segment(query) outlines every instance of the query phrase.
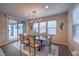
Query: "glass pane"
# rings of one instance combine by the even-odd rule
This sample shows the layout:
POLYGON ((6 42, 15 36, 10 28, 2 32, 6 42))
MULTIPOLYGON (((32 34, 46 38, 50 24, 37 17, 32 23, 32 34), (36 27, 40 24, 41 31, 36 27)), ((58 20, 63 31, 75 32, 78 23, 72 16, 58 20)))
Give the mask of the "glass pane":
POLYGON ((48 34, 56 34, 56 20, 52 21, 48 21, 48 34))
POLYGON ((76 40, 79 40, 79 24, 75 25, 75 36, 76 40))
POLYGON ((21 34, 23 33, 23 24, 18 24, 18 33, 21 34))
POLYGON ((19 38, 19 34, 22 34, 26 32, 26 22, 24 21, 18 21, 18 40, 19 38))
POLYGON ((34 23, 33 26, 34 32, 37 33, 38 33, 38 23, 34 23))
POLYGON ((40 25, 40 33, 46 32, 46 22, 41 22, 40 25))
POLYGON ((16 41, 17 39, 17 20, 11 19, 9 19, 8 29, 9 31, 9 43, 12 42, 16 41))

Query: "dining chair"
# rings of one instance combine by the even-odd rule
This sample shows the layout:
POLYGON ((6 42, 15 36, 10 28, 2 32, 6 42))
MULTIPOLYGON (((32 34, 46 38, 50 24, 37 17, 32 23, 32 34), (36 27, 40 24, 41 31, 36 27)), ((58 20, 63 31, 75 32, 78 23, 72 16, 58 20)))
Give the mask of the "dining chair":
POLYGON ((20 43, 23 44, 23 49, 25 50, 26 45, 30 44, 29 43, 28 38, 28 36, 25 37, 23 34, 19 34, 20 38, 20 43))
POLYGON ((49 35, 48 39, 49 43, 49 54, 51 52, 51 48, 52 42, 53 35, 49 35))
POLYGON ((45 46, 43 47, 47 46, 48 47, 48 51, 50 54, 51 50, 52 40, 53 35, 47 35, 49 36, 45 36, 47 37, 45 41, 43 41, 42 46, 45 46))
POLYGON ((34 50, 34 57, 36 54, 36 50, 37 48, 40 49, 41 45, 38 40, 37 42, 34 37, 32 36, 34 35, 29 35, 29 54, 31 54, 31 48, 35 49, 34 50))
POLYGON ((47 36, 47 33, 45 32, 42 33, 43 36, 47 36))

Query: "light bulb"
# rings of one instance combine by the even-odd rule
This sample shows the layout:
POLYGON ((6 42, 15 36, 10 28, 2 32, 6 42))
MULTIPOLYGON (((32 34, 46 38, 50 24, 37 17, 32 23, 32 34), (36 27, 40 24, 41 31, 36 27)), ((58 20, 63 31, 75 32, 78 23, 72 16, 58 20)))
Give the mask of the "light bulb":
POLYGON ((47 10, 48 6, 48 5, 46 5, 45 7, 47 10))

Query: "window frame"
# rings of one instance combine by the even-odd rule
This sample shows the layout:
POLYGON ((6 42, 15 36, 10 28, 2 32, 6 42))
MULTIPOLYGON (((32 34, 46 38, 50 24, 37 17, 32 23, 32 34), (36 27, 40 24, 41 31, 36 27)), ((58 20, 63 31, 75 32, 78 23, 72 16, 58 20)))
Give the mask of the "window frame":
MULTIPOLYGON (((45 26, 46 30, 45 33, 47 30, 47 35, 48 33, 48 22, 51 21, 55 21, 55 23, 57 23, 57 21, 55 20, 48 20, 46 24, 46 21, 44 21, 37 22, 38 26, 38 31, 41 35, 41 31, 40 24, 43 22, 45 22, 46 26, 46 28, 45 26), (40 32, 39 30, 40 27, 40 32)), ((34 22, 33 24, 33 33, 34 31, 34 22)), ((56 28, 55 33, 57 29, 56 27, 58 26, 56 25, 55 28, 55 30, 56 28)), ((51 35, 56 35, 56 33, 55 34, 51 33, 53 34, 51 35)), ((36 23, 36 22, 35 21, 35 23, 36 23)), ((54 26, 53 27, 54 29, 54 26)), ((51 28, 52 28, 52 27, 51 26, 51 28)))

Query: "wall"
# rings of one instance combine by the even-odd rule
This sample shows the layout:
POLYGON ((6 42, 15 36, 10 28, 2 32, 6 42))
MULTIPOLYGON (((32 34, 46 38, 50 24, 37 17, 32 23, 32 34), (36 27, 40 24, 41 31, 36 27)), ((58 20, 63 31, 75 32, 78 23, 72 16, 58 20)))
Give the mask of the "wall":
MULTIPOLYGON (((73 25, 73 15, 77 7, 76 8, 77 4, 73 4, 71 8, 70 9, 68 16, 69 16, 68 19, 68 32, 69 36, 68 34, 69 38, 68 36, 69 40, 68 38, 68 44, 70 49, 73 55, 74 50, 75 52, 76 50, 79 54, 79 43, 75 41, 74 37, 73 36, 72 23, 73 25)), ((75 15, 75 16, 79 16, 79 15, 75 15)), ((79 9, 78 8, 78 10, 79 10, 79 9)), ((79 14, 79 13, 78 12, 78 14, 79 14)))
POLYGON ((7 35, 7 23, 8 25, 7 20, 8 20, 6 15, 0 14, 0 45, 6 44, 8 42, 7 39, 8 38, 7 35))

